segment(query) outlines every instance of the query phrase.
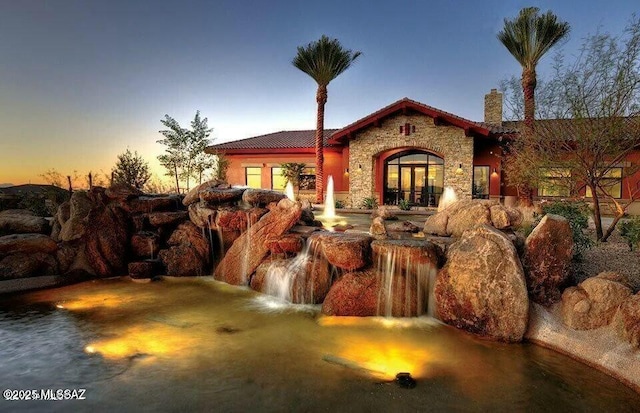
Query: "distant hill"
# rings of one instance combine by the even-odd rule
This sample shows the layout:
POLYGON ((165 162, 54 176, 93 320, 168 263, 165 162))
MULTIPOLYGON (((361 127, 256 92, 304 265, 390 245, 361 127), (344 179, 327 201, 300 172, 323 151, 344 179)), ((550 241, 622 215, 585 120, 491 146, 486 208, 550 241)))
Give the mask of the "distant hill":
POLYGON ((12 183, 2 183, 1 185, 0 183, 0 188, 2 188, 14 186, 12 183))
POLYGON ((22 185, 9 186, 5 187, 0 186, 0 195, 9 196, 36 195, 45 195, 53 193, 58 193, 63 194, 67 192, 66 190, 52 185, 36 184, 26 184, 22 185))

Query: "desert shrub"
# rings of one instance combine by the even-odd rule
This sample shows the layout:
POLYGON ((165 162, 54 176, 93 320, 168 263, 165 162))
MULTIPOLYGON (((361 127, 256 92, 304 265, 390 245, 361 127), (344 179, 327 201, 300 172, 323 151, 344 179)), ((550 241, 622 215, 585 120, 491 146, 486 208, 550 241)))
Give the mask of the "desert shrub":
POLYGON ((335 207, 336 209, 340 209, 345 208, 345 206, 344 202, 340 200, 336 200, 335 203, 335 207))
POLYGON ((640 216, 635 216, 628 220, 621 221, 618 225, 619 231, 622 237, 626 240, 631 252, 632 250, 640 245, 640 216))
POLYGON ((398 206, 400 210, 407 211, 411 209, 411 206, 408 200, 404 199, 400 199, 398 202, 398 206))
POLYGON ((365 197, 361 202, 361 208, 366 209, 374 209, 378 207, 378 202, 376 198, 374 197, 365 197))
POLYGON ((573 234, 574 248, 574 260, 578 260, 582 258, 584 252, 593 246, 593 241, 583 232, 588 226, 590 211, 586 203, 582 202, 564 201, 555 201, 547 203, 541 205, 542 210, 542 214, 534 213, 534 221, 532 224, 530 233, 538 224, 544 215, 551 214, 562 216, 568 220, 573 234))

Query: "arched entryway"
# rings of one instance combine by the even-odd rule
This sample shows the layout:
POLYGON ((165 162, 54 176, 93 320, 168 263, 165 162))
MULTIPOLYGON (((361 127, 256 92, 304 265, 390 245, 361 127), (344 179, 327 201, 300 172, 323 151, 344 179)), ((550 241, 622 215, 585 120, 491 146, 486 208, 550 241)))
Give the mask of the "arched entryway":
POLYGON ((412 149, 395 154, 384 161, 384 205, 396 205, 403 199, 412 205, 427 206, 437 206, 444 187, 444 162, 442 158, 423 150, 412 149))

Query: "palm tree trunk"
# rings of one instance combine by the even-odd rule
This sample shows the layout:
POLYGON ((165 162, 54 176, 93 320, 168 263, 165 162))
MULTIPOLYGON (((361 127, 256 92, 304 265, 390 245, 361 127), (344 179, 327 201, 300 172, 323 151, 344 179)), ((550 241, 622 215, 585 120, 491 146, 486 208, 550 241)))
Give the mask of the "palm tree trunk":
POLYGON ((324 193, 324 180, 323 161, 324 163, 323 148, 324 122, 324 109, 327 99, 327 87, 319 84, 316 95, 317 107, 317 125, 315 139, 316 165, 316 203, 323 203, 324 199, 323 195, 324 193))
MULTIPOLYGON (((534 132, 535 106, 535 90, 537 82, 535 69, 531 69, 523 68, 522 77, 522 85, 524 97, 524 132, 523 137, 526 141, 524 143, 529 144, 532 140, 534 132)), ((522 187, 520 198, 520 203, 524 206, 528 207, 533 205, 533 190, 530 185, 525 184, 522 187)))

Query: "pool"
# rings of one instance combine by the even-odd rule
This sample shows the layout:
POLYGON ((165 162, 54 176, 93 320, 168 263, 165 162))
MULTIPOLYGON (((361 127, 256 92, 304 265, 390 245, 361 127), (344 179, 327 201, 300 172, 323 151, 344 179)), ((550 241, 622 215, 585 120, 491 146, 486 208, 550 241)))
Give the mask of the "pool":
POLYGON ((104 410, 125 411, 399 411, 638 411, 640 395, 608 376, 555 352, 530 344, 509 345, 482 341, 427 317, 407 319, 320 317, 318 306, 293 306, 244 288, 233 287, 205 277, 197 278, 170 278, 141 285, 124 278, 92 281, 61 288, 0 298, 0 379, 3 389, 85 389, 84 400, 48 401, 0 401, 0 411, 104 410), (414 389, 401 388, 393 380, 398 372, 409 372, 418 381, 414 389))

